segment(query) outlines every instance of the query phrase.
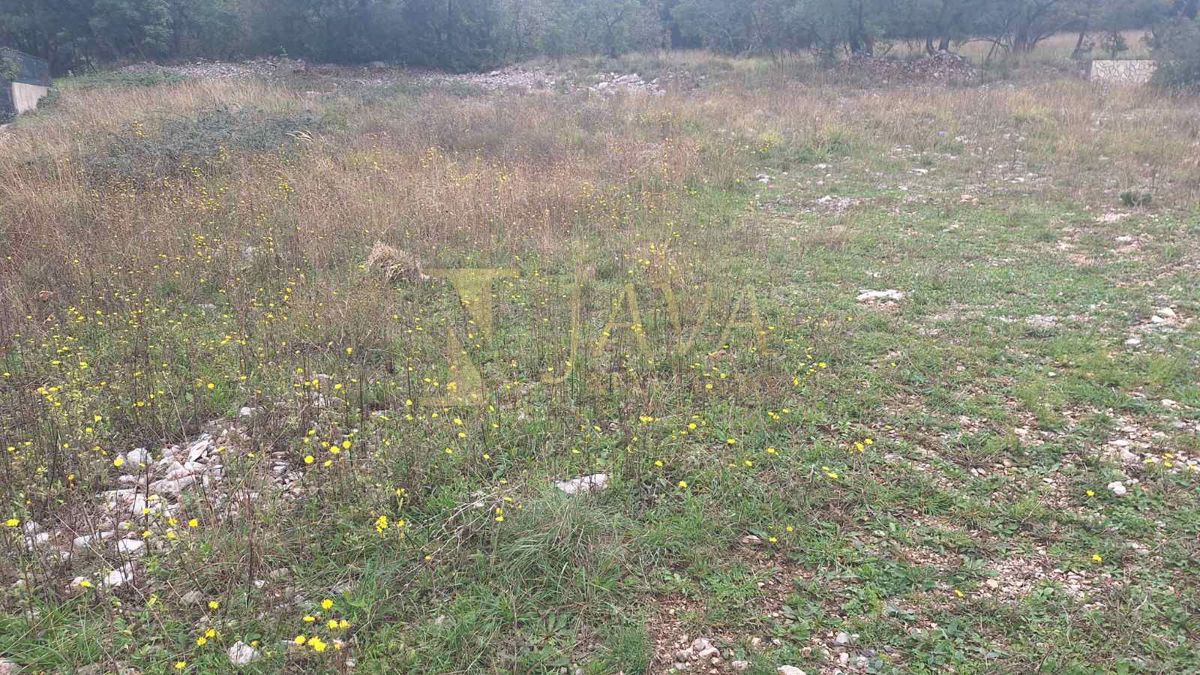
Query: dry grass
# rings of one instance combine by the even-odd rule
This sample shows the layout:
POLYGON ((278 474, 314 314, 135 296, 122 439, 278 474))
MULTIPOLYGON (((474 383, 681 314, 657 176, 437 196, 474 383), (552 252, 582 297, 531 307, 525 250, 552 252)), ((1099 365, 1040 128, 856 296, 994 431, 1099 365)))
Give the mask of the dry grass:
MULTIPOLYGON (((291 88, 240 81, 207 81, 140 89, 68 91, 51 115, 36 118, 7 134, 0 164, 0 221, 12 264, 6 265, 3 325, 10 334, 38 291, 54 290, 61 302, 70 303, 76 289, 119 260, 135 268, 151 254, 164 257, 181 276, 241 274, 230 262, 269 236, 282 247, 280 267, 336 268, 374 240, 395 241, 427 261, 467 248, 491 258, 529 249, 553 252, 563 241, 582 234, 612 236, 635 224, 677 222, 684 216, 679 203, 687 184, 731 185, 745 176, 746 151, 757 161, 817 160, 852 150, 900 154, 944 150, 979 175, 1037 173, 1044 184, 1075 191, 1083 201, 1107 202, 1108 195, 1127 188, 1153 187, 1156 199, 1180 205, 1200 196, 1200 125, 1191 102, 1061 80, 1015 89, 1003 86, 974 89, 919 88, 855 91, 788 81, 786 70, 770 69, 764 86, 738 87, 736 78, 720 93, 580 101, 568 111, 551 97, 510 96, 486 101, 431 91, 405 95, 402 105, 360 102, 354 97, 312 98, 291 88), (179 167, 184 172, 142 185, 119 181, 99 184, 89 177, 88 157, 123 138, 154 137, 166 121, 217 108, 257 110, 264 116, 302 113, 335 125, 318 131, 299 127, 273 151, 216 155, 202 166, 179 167), (197 260, 194 236, 202 233, 224 247, 197 260)), ((671 66, 686 69, 694 54, 671 66)))

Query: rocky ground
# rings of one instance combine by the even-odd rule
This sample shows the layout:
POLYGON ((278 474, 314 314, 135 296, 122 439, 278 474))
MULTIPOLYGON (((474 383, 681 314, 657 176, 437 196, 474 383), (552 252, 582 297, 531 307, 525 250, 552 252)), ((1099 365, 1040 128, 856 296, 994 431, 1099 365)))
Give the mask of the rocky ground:
POLYGON ((311 65, 299 60, 278 58, 231 62, 201 61, 181 64, 163 65, 145 63, 126 66, 123 71, 140 74, 160 74, 199 79, 236 79, 243 78, 272 79, 301 76, 336 79, 365 86, 378 86, 413 81, 438 85, 466 85, 489 91, 512 90, 526 92, 562 93, 573 91, 585 91, 595 94, 608 95, 633 92, 657 94, 663 92, 657 79, 646 81, 636 73, 604 72, 584 75, 574 71, 560 71, 538 66, 510 66, 482 73, 447 73, 418 69, 411 69, 379 63, 362 66, 341 66, 311 65))
POLYGON ((910 60, 863 56, 856 56, 848 60, 841 66, 847 73, 857 76, 865 76, 878 83, 895 85, 907 83, 955 82, 967 84, 976 80, 981 76, 979 69, 962 56, 947 52, 939 52, 932 55, 910 60))

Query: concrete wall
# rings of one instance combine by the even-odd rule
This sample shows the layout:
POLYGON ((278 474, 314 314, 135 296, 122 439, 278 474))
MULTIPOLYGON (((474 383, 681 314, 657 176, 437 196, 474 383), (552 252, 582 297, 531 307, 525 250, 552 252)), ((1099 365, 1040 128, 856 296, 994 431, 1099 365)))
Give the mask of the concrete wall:
POLYGON ((1090 65, 1089 80, 1096 82, 1127 84, 1145 84, 1149 82, 1156 70, 1157 64, 1152 60, 1093 60, 1090 65))
POLYGON ((19 114, 36 109, 38 102, 49 93, 49 88, 42 86, 17 82, 11 83, 11 92, 12 100, 16 113, 19 114))

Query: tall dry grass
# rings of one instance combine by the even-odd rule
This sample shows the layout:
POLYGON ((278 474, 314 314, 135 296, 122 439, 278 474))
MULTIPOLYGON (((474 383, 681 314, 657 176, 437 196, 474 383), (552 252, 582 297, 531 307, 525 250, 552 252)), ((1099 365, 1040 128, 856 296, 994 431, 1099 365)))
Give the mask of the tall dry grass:
MULTIPOLYGON (((1159 203, 1183 205, 1200 197, 1200 123, 1195 99, 1170 97, 1139 89, 1103 88, 1066 78, 1023 86, 854 88, 799 80, 786 68, 717 60, 712 73, 727 80, 663 96, 467 95, 413 85, 395 91, 315 95, 302 86, 230 80, 164 84, 150 88, 66 90, 51 110, 6 133, 0 165, 0 230, 5 247, 3 329, 11 335, 51 305, 64 306, 103 277, 148 264, 169 265, 180 278, 248 282, 240 260, 265 246, 272 250, 274 271, 343 269, 357 264, 375 239, 396 244, 432 262, 481 261, 535 252, 549 255, 574 238, 615 238, 648 225, 675 225, 687 218, 686 191, 697 185, 733 186, 752 175, 752 164, 800 163, 847 155, 873 161, 890 154, 932 152, 953 163, 953 183, 990 182, 1035 173, 1044 189, 1065 190, 1085 204, 1105 205, 1116 190, 1153 185, 1159 203), (98 175, 96 157, 120 164, 125 142, 187 144, 192 138, 159 138, 172 123, 215 110, 253 111, 255 124, 280 121, 266 149, 212 148, 187 166, 131 164, 121 172, 98 175)), ((694 53, 662 67, 700 67, 694 53)))

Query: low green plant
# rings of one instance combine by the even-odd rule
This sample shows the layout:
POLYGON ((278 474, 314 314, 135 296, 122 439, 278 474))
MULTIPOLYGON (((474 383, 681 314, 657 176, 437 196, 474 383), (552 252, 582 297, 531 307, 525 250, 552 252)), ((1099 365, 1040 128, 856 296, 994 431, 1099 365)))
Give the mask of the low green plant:
POLYGON ((1149 207, 1152 201, 1152 193, 1144 191, 1127 190, 1120 193, 1119 198, 1122 204, 1127 207, 1149 207))

